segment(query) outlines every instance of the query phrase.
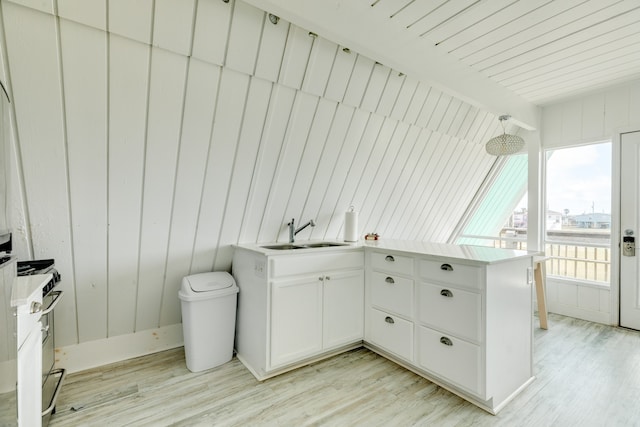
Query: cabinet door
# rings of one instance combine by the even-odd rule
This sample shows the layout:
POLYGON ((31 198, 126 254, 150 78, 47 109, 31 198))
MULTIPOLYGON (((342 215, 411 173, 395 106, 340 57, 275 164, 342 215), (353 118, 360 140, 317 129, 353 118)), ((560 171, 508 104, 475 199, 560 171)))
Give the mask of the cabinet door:
POLYGON ((324 302, 323 319, 323 349, 328 349, 363 339, 364 311, 364 274, 363 270, 328 274, 324 276, 324 285, 323 298, 324 302))
POLYGON ((322 277, 311 276, 295 280, 285 281, 275 281, 271 283, 270 368, 276 367, 291 363, 321 351, 322 347, 322 277))

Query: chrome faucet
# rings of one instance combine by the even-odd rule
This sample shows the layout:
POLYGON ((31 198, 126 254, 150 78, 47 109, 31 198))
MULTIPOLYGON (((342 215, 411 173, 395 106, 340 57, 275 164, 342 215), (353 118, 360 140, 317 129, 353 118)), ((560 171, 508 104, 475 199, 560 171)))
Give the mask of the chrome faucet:
POLYGON ((313 227, 316 225, 314 221, 315 220, 311 220, 297 229, 295 227, 295 220, 293 217, 290 222, 287 224, 289 228, 289 241, 290 243, 294 243, 295 237, 298 233, 304 229, 309 226, 313 227))

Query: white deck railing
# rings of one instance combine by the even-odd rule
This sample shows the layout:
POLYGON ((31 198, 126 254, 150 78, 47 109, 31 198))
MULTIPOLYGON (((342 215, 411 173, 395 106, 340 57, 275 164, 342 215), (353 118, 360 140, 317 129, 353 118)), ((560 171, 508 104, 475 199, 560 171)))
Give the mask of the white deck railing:
MULTIPOLYGON (((611 248, 609 243, 594 243, 555 239, 545 243, 545 253, 548 258, 546 262, 546 275, 602 283, 610 283, 611 248)), ((464 238, 483 241, 485 246, 523 250, 527 249, 526 235, 511 237, 507 236, 499 237, 492 236, 462 235, 457 242, 465 243, 464 238)), ((483 244, 476 241, 472 244, 483 244)))

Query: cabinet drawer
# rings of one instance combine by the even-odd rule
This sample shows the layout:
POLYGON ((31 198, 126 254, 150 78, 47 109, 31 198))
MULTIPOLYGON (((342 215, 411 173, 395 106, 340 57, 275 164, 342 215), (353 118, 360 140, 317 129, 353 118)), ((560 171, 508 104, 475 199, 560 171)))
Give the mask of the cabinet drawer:
POLYGON ((371 316, 371 331, 370 335, 371 343, 379 346, 409 361, 413 360, 413 323, 392 315, 373 309, 370 310, 371 316))
POLYGON ((453 284, 472 289, 482 289, 483 286, 482 275, 483 268, 461 264, 457 264, 449 261, 437 261, 421 260, 419 267, 421 278, 453 284))
POLYGON ((270 278, 294 275, 334 271, 332 270, 364 268, 364 255, 362 251, 349 251, 347 252, 341 252, 306 254, 297 254, 273 257, 270 257, 270 278))
POLYGON ((371 303, 374 305, 401 315, 409 317, 413 317, 413 288, 414 284, 413 280, 393 275, 390 275, 377 272, 373 272, 371 276, 371 303))
POLYGON ((420 321, 441 330, 449 332, 463 338, 480 342, 482 329, 481 304, 482 298, 480 294, 455 288, 425 283, 419 284, 418 308, 420 321))
POLYGON ((373 268, 380 271, 400 273, 406 275, 414 275, 413 266, 413 258, 404 256, 397 255, 393 253, 377 252, 371 252, 371 264, 373 268))
POLYGON ((418 327, 419 363, 421 367, 456 385, 458 385, 483 398, 481 391, 482 384, 481 367, 481 352, 480 347, 429 328, 418 327))

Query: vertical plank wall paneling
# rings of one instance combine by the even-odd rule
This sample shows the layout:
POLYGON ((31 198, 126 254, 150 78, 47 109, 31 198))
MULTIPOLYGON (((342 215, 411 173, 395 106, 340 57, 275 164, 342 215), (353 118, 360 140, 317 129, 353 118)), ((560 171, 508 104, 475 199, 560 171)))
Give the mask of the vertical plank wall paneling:
POLYGON ((60 20, 60 37, 66 119, 68 160, 69 165, 68 178, 72 225, 72 241, 78 318, 93 318, 92 322, 78 322, 79 341, 88 341, 104 337, 107 330, 107 242, 107 106, 107 34, 103 31, 66 20, 60 20), (87 104, 85 98, 95 101, 87 104))
MULTIPOLYGON (((262 224, 258 237, 258 241, 272 241, 288 237, 287 229, 283 224, 284 213, 290 193, 298 171, 298 167, 308 140, 309 133, 318 105, 318 97, 301 92, 297 92, 292 111, 284 137, 282 149, 275 170, 274 178, 263 214, 262 224)), ((304 217, 297 220, 303 221, 304 217)))
MULTIPOLYGON (((281 224, 287 223, 293 217, 297 218, 299 224, 315 217, 316 212, 312 213, 305 209, 313 201, 314 196, 310 190, 317 176, 325 173, 320 166, 320 161, 326 146, 329 131, 337 113, 338 103, 325 99, 320 99, 313 122, 310 128, 303 155, 300 161, 294 166, 296 170, 296 178, 289 196, 281 224)), ((312 236, 315 229, 308 229, 304 234, 312 236)))
MULTIPOLYGON (((209 271, 213 268, 225 206, 227 200, 232 172, 234 166, 237 142, 240 134, 249 85, 249 76, 226 68, 222 72, 218 97, 207 167, 198 220, 198 226, 191 269, 197 271, 209 271)), ((176 286, 172 284, 167 286, 176 286)))
MULTIPOLYGON (((375 224, 375 209, 381 201, 382 196, 384 192, 383 188, 398 158, 408 153, 404 148, 406 145, 407 137, 410 127, 408 124, 400 122, 394 126, 393 133, 388 143, 384 143, 384 152, 382 152, 379 161, 372 164, 377 165, 376 169, 372 171, 371 180, 366 181, 369 187, 360 205, 362 207, 361 220, 366 229, 371 229, 375 224)), ((388 119, 388 123, 392 124, 395 122, 388 119)), ((386 203, 388 199, 384 199, 382 203, 386 203)), ((403 162, 400 159, 399 163, 403 162)))
POLYGON ((384 119, 376 114, 370 114, 363 110, 357 108, 344 144, 329 185, 327 186, 322 204, 324 210, 328 216, 328 222, 316 226, 320 231, 316 234, 312 234, 312 237, 319 236, 338 236, 344 217, 343 209, 350 207, 354 190, 358 183, 358 178, 365 166, 368 154, 384 119))
POLYGON ((153 33, 152 40, 154 46, 187 56, 191 54, 195 7, 195 0, 156 0, 154 4, 153 27, 153 33))
POLYGON ((381 217, 379 229, 382 235, 386 235, 393 234, 391 230, 395 230, 401 217, 402 213, 406 208, 403 201, 412 200, 418 185, 418 181, 424 172, 424 165, 426 164, 431 153, 427 148, 430 147, 431 136, 431 132, 422 128, 416 142, 413 152, 410 157, 410 161, 414 163, 403 170, 403 175, 408 175, 405 182, 398 182, 392 198, 390 198, 381 217), (391 218, 396 219, 392 223, 391 218))
MULTIPOLYGON (((65 278, 62 288, 66 294, 56 317, 56 324, 66 325, 55 333, 59 343, 73 343, 78 341, 77 324, 70 223, 65 118, 63 106, 62 79, 58 54, 56 18, 51 15, 10 3, 2 3, 7 46, 7 59, 11 75, 10 85, 16 116, 23 173, 25 189, 25 198, 28 205, 29 217, 26 222, 30 229, 34 257, 40 258, 54 258, 65 278)), ((25 238, 16 234, 15 239, 25 238)))
MULTIPOLYGON (((312 218, 316 219, 321 224, 327 224, 329 217, 323 211, 323 200, 327 190, 327 186, 334 171, 340 149, 345 144, 345 136, 351 124, 355 109, 349 106, 342 104, 337 104, 334 117, 321 154, 318 160, 314 177, 305 199, 304 204, 303 212, 300 216, 301 221, 307 221, 312 218)), ((310 237, 314 237, 314 229, 303 232, 310 237)), ((316 236, 321 239, 325 234, 318 233, 316 236)))
POLYGON ((382 225, 387 223, 392 217, 393 208, 396 206, 403 194, 403 190, 407 187, 410 174, 416 169, 418 160, 425 144, 419 139, 423 133, 423 129, 415 126, 411 126, 408 131, 401 150, 398 154, 385 181, 383 189, 378 196, 378 202, 373 206, 372 213, 366 229, 371 229, 378 230, 382 225), (381 199, 385 203, 378 203, 381 199))
POLYGON ((145 155, 145 162, 140 166, 144 168, 138 282, 136 309, 136 330, 152 329, 159 325, 160 309, 162 305, 164 279, 168 249, 170 227, 179 143, 182 124, 187 58, 181 55, 154 47, 151 54, 150 78, 145 155))
POLYGON ((242 224, 240 242, 256 241, 259 234, 273 181, 276 168, 282 147, 286 129, 297 91, 277 84, 272 91, 256 165, 253 172, 254 176, 248 197, 248 201, 244 216, 246 221, 242 224))
MULTIPOLYGON (((332 67, 324 94, 325 98, 339 102, 343 101, 347 88, 351 81, 350 77, 356 60, 357 55, 352 54, 348 49, 339 47, 332 62, 332 67)), ((349 104, 353 106, 358 104, 349 104)))
POLYGON ((380 232, 384 237, 446 241, 495 159, 485 154, 481 142, 501 131, 495 116, 431 86, 288 22, 271 23, 267 13, 237 0, 228 3, 218 0, 94 1, 58 0, 59 17, 52 10, 19 0, 1 0, 13 98, 27 209, 23 214, 32 234, 20 236, 38 257, 54 257, 63 277, 62 288, 69 292, 56 323, 61 346, 124 335, 180 323, 180 304, 177 294, 182 276, 210 270, 230 270, 234 243, 287 240, 287 222, 294 217, 298 226, 313 218, 318 225, 299 234, 298 239, 341 239, 344 213, 352 204, 360 213, 359 233, 380 232))
POLYGON ((231 263, 233 252, 231 245, 240 241, 240 232, 245 219, 247 205, 248 201, 247 196, 255 179, 255 170, 261 145, 261 138, 266 118, 272 87, 270 82, 256 78, 252 78, 249 87, 245 112, 237 148, 234 167, 229 188, 228 198, 225 210, 223 223, 220 230, 219 249, 215 261, 214 270, 221 270, 227 268, 231 263))
POLYGON ((151 41, 154 3, 147 0, 109 0, 108 5, 108 17, 109 33, 116 34, 149 45, 151 41))
POLYGON ((242 2, 236 2, 234 6, 233 19, 229 35, 226 59, 226 66, 237 71, 247 74, 254 74, 255 66, 262 28, 264 21, 264 13, 261 11, 242 2))
MULTIPOLYGON (((210 63, 218 65, 223 65, 227 41, 227 36, 231 19, 232 8, 222 2, 212 1, 198 1, 195 23, 194 36, 192 47, 192 56, 210 63)), ((147 1, 148 5, 153 3, 147 1)))
MULTIPOLYGON (((175 189, 173 196, 169 241, 164 281, 165 295, 169 292, 168 287, 175 290, 175 285, 169 287, 168 284, 179 284, 183 276, 188 275, 191 268, 194 244, 198 226, 198 217, 200 210, 209 154, 211 147, 211 137, 219 90, 221 71, 219 66, 192 59, 189 66, 177 169, 175 189)), ((163 304, 168 301, 163 297, 163 304)))
POLYGON ((110 171, 108 175, 108 315, 108 337, 135 332, 135 328, 139 249, 140 249, 140 220, 142 212, 142 199, 145 147, 149 74, 151 46, 110 33, 109 40, 109 80, 118 84, 109 84, 109 123, 108 162, 110 171))

